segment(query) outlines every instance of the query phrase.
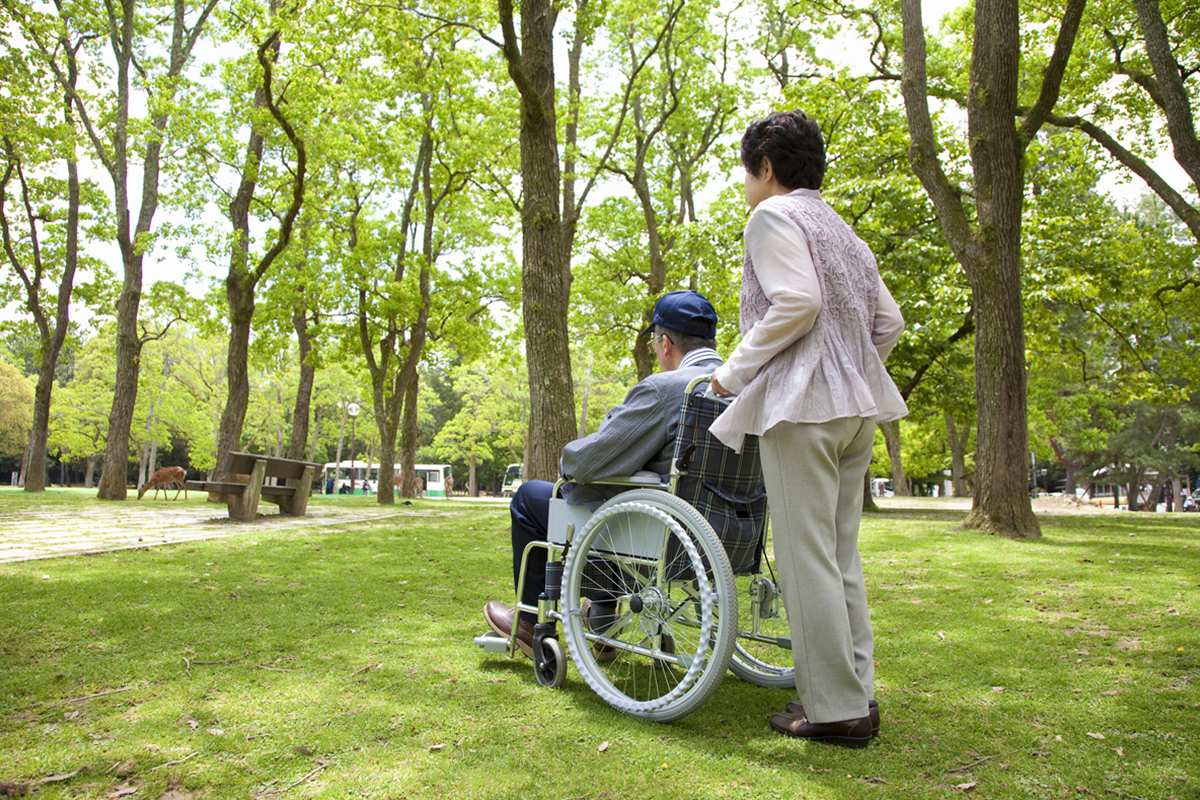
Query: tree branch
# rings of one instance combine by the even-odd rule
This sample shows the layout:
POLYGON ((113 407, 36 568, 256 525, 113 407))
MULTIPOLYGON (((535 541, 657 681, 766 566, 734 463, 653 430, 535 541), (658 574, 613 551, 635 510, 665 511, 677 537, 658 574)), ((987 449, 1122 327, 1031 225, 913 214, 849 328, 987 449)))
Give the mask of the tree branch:
POLYGON ((263 88, 266 106, 296 151, 297 157, 291 204, 280 227, 279 233, 274 244, 260 260, 252 277, 255 284, 260 280, 283 250, 289 245, 295 221, 303 204, 307 161, 307 154, 304 141, 298 134, 279 108, 272 90, 272 68, 273 54, 280 37, 280 30, 274 30, 258 49, 257 58, 263 69, 263 88))
POLYGON ((1057 102, 1061 89, 1061 85, 1079 28, 1087 0, 1068 0, 1053 53, 1047 66, 1043 72, 1042 86, 1038 99, 1025 118, 1018 131, 1018 145, 1023 152, 1043 124, 1057 102))
POLYGON ((906 400, 919 383, 927 371, 959 340, 974 333, 974 326, 973 307, 966 312, 964 320, 960 327, 944 341, 937 345, 924 363, 919 366, 901 391, 901 396, 906 400))
POLYGON ((1058 127, 1079 129, 1102 146, 1118 161, 1135 174, 1142 178, 1153 191, 1170 207, 1189 229, 1195 239, 1200 243, 1200 212, 1162 178, 1150 165, 1130 151, 1105 131, 1089 121, 1077 116, 1064 116, 1049 114, 1046 121, 1058 127))
POLYGON ((1200 185, 1200 143, 1197 139, 1191 104, 1183 82, 1181 67, 1173 56, 1167 30, 1162 18, 1158 0, 1134 0, 1145 43, 1146 49, 1162 98, 1161 106, 1167 118, 1167 127, 1173 146, 1175 159, 1191 178, 1194 184, 1200 185))
POLYGON ((939 150, 928 105, 928 83, 926 69, 926 43, 923 25, 920 0, 902 0, 901 5, 904 50, 901 89, 904 100, 908 127, 912 143, 909 152, 909 159, 914 172, 925 188, 936 210, 948 243, 960 263, 975 263, 978 259, 974 256, 973 235, 969 221, 960 201, 960 193, 952 184, 944 172, 938 154, 939 150))

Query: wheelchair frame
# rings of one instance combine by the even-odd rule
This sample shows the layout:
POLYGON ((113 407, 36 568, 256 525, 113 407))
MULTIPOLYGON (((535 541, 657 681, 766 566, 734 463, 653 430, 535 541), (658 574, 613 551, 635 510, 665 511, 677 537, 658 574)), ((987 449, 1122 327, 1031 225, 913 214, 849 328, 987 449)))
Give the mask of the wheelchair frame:
MULTIPOLYGON (((688 384, 681 413, 681 424, 667 482, 651 471, 593 482, 600 485, 630 487, 591 512, 585 506, 571 506, 556 495, 565 478, 556 482, 552 496, 547 541, 530 543, 522 554, 514 612, 537 613, 533 642, 535 678, 544 686, 559 687, 566 679, 566 656, 556 631, 561 620, 573 660, 588 685, 612 706, 628 714, 664 722, 680 718, 694 710, 716 690, 727 668, 742 678, 762 686, 785 688, 794 685, 790 638, 783 604, 771 566, 765 498, 753 567, 735 575, 721 538, 699 509, 676 495, 681 479, 688 475, 692 448, 682 444, 688 433, 682 424, 696 387, 712 378, 702 375, 688 384), (547 550, 546 589, 535 607, 521 602, 530 554, 535 547, 547 550), (738 594, 744 594, 750 606, 739 616, 738 594)), ((516 622, 508 638, 489 630, 474 641, 487 652, 517 655, 516 622)), ((707 435, 707 427, 694 428, 696 437, 707 435)))

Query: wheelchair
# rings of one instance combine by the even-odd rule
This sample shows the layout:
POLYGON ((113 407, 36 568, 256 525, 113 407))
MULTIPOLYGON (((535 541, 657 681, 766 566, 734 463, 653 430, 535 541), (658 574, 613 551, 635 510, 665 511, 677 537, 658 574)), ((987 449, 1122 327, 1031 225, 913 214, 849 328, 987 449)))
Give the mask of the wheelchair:
MULTIPOLYGON (((682 405, 670 473, 666 482, 654 471, 600 481, 599 485, 627 487, 593 511, 557 497, 562 478, 555 486, 549 511, 548 542, 533 542, 523 553, 514 609, 538 614, 533 641, 535 677, 542 686, 560 687, 566 679, 567 659, 556 629, 559 621, 573 662, 591 689, 618 711, 663 723, 678 719, 697 709, 718 687, 727 669, 743 679, 765 687, 786 688, 794 685, 791 643, 784 605, 773 566, 766 499, 756 438, 748 436, 741 455, 727 448, 707 430, 728 402, 694 392, 710 375, 690 382, 682 405), (547 548, 546 587, 535 608, 520 602, 530 550, 547 548)), ((516 624, 508 638, 489 630, 474 640, 484 651, 516 656, 516 624)))

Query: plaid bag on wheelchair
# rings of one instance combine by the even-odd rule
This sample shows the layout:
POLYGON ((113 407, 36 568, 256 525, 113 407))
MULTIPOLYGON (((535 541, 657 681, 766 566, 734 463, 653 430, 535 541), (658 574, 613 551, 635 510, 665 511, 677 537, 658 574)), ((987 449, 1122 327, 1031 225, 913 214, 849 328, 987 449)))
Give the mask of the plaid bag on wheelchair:
POLYGON ((767 500, 759 456, 759 445, 757 437, 747 435, 742 453, 736 453, 713 436, 708 429, 726 406, 719 401, 699 395, 688 395, 681 411, 674 455, 675 463, 687 473, 679 478, 675 493, 693 506, 709 521, 725 548, 735 575, 755 572, 759 567, 767 518, 767 500))

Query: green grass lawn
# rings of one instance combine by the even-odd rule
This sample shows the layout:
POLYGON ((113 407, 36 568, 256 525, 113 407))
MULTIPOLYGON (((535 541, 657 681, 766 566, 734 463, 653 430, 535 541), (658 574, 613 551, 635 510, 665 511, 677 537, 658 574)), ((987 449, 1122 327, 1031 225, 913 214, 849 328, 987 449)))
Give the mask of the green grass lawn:
POLYGON ((882 733, 867 750, 855 751, 781 738, 765 722, 793 696, 743 683, 730 674, 701 710, 671 725, 624 717, 597 699, 572 667, 562 690, 540 688, 527 661, 486 654, 473 645, 488 598, 511 598, 506 506, 426 501, 408 509, 421 514, 291 534, 261 530, 223 540, 0 566, 0 796, 47 777, 75 776, 28 788, 36 797, 233 798, 263 797, 478 798, 778 798, 947 797, 966 792, 986 798, 1192 798, 1200 796, 1200 566, 1200 515, 1102 515, 1044 518, 1044 539, 1020 543, 959 531, 960 513, 894 510, 865 518, 862 547, 875 627, 882 733))

